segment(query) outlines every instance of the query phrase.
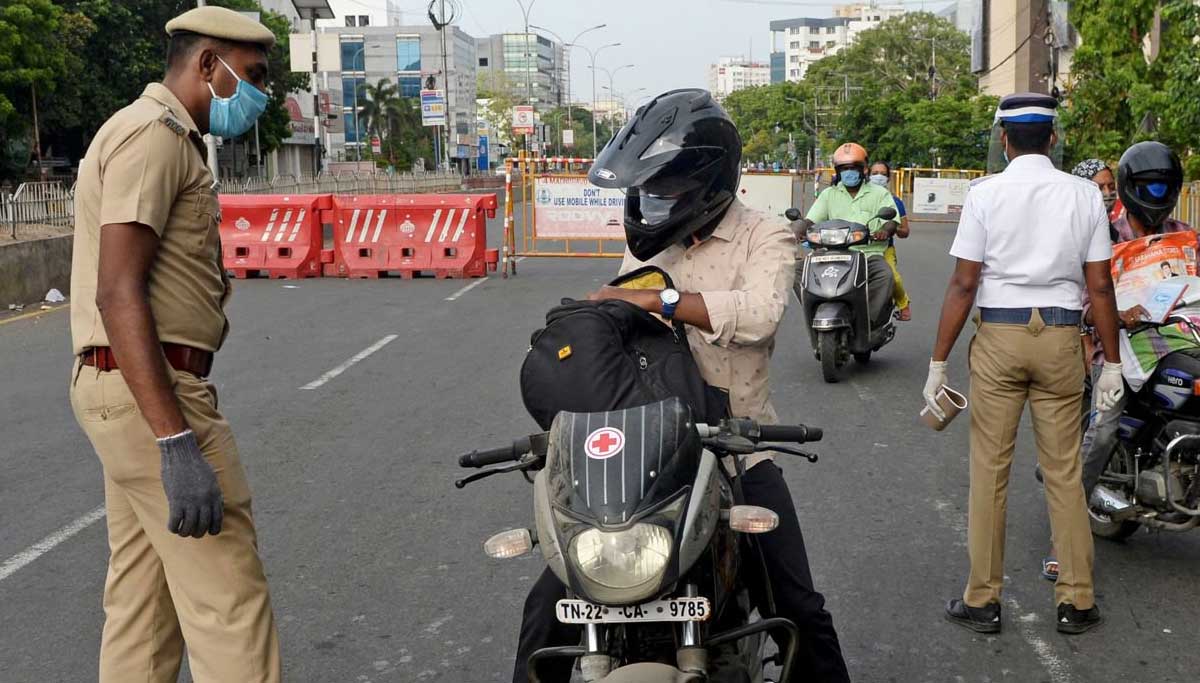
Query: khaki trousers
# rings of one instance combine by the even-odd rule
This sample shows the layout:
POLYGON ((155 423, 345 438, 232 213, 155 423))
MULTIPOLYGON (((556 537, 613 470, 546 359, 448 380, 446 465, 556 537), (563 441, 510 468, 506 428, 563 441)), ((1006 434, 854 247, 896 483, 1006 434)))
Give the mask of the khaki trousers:
POLYGON ((162 485, 160 455, 154 435, 138 409, 120 371, 104 372, 76 363, 70 393, 74 415, 91 442, 103 466, 110 555, 103 600, 105 615, 99 666, 100 683, 176 682, 186 641, 191 673, 197 683, 273 683, 281 680, 278 641, 264 572, 257 550, 249 489, 228 422, 218 412, 214 386, 189 374, 172 372, 173 387, 185 417, 215 473, 224 496, 224 519, 221 534, 200 539, 179 537, 167 531, 168 505, 162 485))
POLYGON ((1076 327, 1046 327, 1037 311, 1028 325, 982 323, 970 345, 970 483, 968 537, 970 572, 963 598, 969 606, 980 607, 1000 600, 1003 578, 1008 483, 1018 426, 1025 404, 1029 401, 1052 530, 1053 546, 1061 568, 1055 588, 1055 603, 1069 603, 1082 610, 1093 606, 1093 542, 1082 484, 1080 463, 1081 407, 1084 379, 1079 332, 1076 327))

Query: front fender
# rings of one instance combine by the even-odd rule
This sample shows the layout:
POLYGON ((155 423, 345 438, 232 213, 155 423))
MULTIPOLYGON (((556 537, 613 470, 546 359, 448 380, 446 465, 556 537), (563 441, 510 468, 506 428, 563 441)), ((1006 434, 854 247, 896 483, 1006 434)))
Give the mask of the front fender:
POLYGON ((640 663, 624 666, 614 671, 597 683, 702 683, 703 679, 700 675, 683 672, 674 667, 658 663, 640 663))
POLYGON ((852 318, 849 306, 845 302, 836 301, 820 303, 814 312, 811 324, 814 330, 827 330, 850 327, 852 318))

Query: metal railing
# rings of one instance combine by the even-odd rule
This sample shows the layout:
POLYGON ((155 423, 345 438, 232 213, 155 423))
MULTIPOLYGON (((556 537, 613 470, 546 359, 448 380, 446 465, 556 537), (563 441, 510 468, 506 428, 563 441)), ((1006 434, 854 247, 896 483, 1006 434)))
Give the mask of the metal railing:
POLYGON ((222 182, 221 193, 230 194, 414 194, 449 192, 462 190, 464 178, 454 172, 431 172, 427 173, 384 174, 351 173, 310 175, 281 175, 268 180, 262 177, 222 182))
POLYGON ((20 232, 69 232, 74 223, 73 187, 57 181, 53 182, 23 182, 12 194, 0 193, 0 231, 15 240, 20 232))

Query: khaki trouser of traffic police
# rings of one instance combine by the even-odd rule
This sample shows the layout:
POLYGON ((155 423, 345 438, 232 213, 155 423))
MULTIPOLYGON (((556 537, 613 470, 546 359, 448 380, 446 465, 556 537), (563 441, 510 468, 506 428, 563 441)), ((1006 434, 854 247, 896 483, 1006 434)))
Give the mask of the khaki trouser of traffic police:
POLYGON ((1003 579, 1008 483, 1019 421, 1028 400, 1051 523, 1053 544, 1060 568, 1055 588, 1055 603, 1071 603, 1078 609, 1089 609, 1094 603, 1092 571, 1094 550, 1081 478, 1081 406, 1084 378, 1078 327, 1045 326, 1037 311, 1028 325, 982 323, 970 345, 970 480, 968 542, 971 568, 963 599, 969 606, 980 607, 1000 600, 1003 579))
POLYGON ((187 373, 170 372, 183 414, 217 476, 224 497, 224 519, 220 535, 183 539, 167 531, 168 506, 161 480, 160 454, 153 434, 138 409, 120 371, 102 372, 76 363, 70 394, 74 413, 96 451, 103 466, 110 555, 103 602, 106 617, 102 637, 99 670, 100 683, 176 682, 186 641, 191 674, 197 683, 272 683, 280 680, 280 661, 277 634, 251 512, 251 496, 230 427, 218 410, 214 386, 187 373))

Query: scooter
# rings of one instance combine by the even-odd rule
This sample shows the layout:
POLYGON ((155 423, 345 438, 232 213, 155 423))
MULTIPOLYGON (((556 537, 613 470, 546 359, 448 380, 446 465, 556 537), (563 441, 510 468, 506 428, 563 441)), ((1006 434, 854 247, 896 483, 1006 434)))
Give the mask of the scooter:
POLYGON ((548 432, 532 435, 499 448, 469 453, 458 459, 461 467, 478 468, 497 465, 454 482, 458 489, 484 477, 507 472, 536 473, 533 483, 535 529, 519 528, 498 533, 484 542, 485 553, 496 559, 522 556, 538 545, 550 569, 567 588, 567 598, 557 602, 555 618, 582 630, 580 644, 546 648, 533 653, 527 663, 531 682, 540 682, 539 663, 563 657, 578 662, 584 683, 765 683, 765 643, 768 632, 778 639, 781 680, 789 680, 799 645, 799 630, 790 620, 774 617, 752 619, 746 575, 749 563, 761 562, 752 534, 771 532, 778 524, 778 515, 765 508, 741 504, 740 481, 730 477, 720 460, 733 455, 741 475, 740 455, 766 450, 817 460, 816 455, 777 445, 821 440, 822 430, 801 425, 761 425, 748 419, 727 419, 716 425, 696 424, 687 405, 677 397, 649 405, 604 413, 559 413, 548 432))
MULTIPOLYGON (((854 248, 871 242, 872 234, 868 226, 876 221, 892 221, 896 216, 895 208, 885 207, 866 225, 843 220, 833 220, 807 226, 806 239, 814 250, 805 260, 795 288, 802 307, 813 350, 821 363, 824 380, 828 383, 838 383, 843 368, 851 356, 860 364, 869 363, 872 354, 894 339, 892 291, 894 284, 890 268, 881 254, 868 253, 854 248), (879 283, 869 283, 868 267, 873 259, 879 259, 879 283), (879 312, 871 316, 872 302, 879 312), (886 269, 886 280, 881 276, 886 269)), ((800 220, 800 212, 795 208, 785 211, 786 218, 794 222, 800 220)))

